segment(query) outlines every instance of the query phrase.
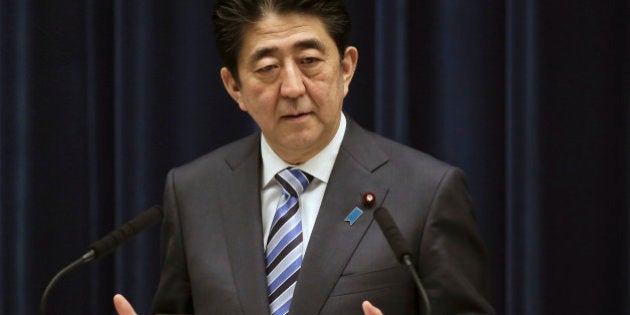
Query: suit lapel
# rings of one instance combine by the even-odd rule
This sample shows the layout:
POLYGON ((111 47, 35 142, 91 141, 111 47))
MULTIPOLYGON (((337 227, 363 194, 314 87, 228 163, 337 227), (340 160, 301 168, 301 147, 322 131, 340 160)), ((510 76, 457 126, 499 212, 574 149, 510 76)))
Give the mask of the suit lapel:
POLYGON ((260 160, 259 137, 252 137, 252 141, 246 145, 236 149, 225 161, 232 170, 232 176, 226 179, 225 202, 221 207, 225 230, 226 240, 236 287, 241 306, 245 314, 262 314, 269 313, 265 275, 263 242, 262 237, 260 195, 260 160))
POLYGON ((297 285, 294 293, 290 314, 315 314, 319 313, 335 284, 341 275, 349 259, 373 220, 372 212, 384 199, 387 193, 387 187, 372 174, 375 169, 387 162, 387 156, 374 145, 371 136, 352 121, 348 120, 348 127, 327 187, 326 191, 302 265, 297 285), (365 213, 352 225, 344 221, 346 217, 357 206, 365 213), (369 207, 362 204, 363 194, 367 192, 373 192, 377 198, 375 204, 369 207))

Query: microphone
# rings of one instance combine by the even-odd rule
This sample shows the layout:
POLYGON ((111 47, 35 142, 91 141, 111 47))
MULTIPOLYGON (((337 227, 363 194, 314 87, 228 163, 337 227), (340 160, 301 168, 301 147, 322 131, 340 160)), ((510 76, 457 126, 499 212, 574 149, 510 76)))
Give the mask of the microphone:
POLYGON ((400 263, 406 266, 411 273, 413 277, 415 284, 418 289, 420 297, 424 306, 424 312, 421 311, 421 314, 430 315, 431 311, 430 303, 427 295, 412 262, 413 258, 411 249, 388 211, 385 207, 380 207, 374 211, 374 217, 393 251, 400 263))
POLYGON ((138 215, 133 219, 104 237, 90 245, 88 251, 79 258, 57 273, 48 284, 42 296, 40 303, 40 314, 44 315, 47 298, 54 284, 65 274, 78 266, 100 258, 108 254, 120 245, 124 243, 140 232, 160 221, 162 217, 162 207, 155 205, 138 215))
POLYGON ((89 247, 90 248, 82 257, 85 263, 98 259, 108 254, 115 249, 115 248, 129 240, 139 232, 160 221, 162 217, 162 208, 156 205, 152 207, 136 216, 136 217, 117 229, 111 232, 107 235, 99 240, 92 243, 89 247))

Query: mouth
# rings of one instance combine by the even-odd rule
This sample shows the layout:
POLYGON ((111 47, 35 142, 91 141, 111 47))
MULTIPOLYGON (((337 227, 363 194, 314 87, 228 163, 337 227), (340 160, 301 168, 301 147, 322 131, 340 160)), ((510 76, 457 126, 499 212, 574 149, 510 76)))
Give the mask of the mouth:
POLYGON ((283 120, 294 121, 299 121, 306 118, 307 117, 313 113, 309 112, 305 112, 303 113, 289 114, 281 116, 281 117, 283 120))

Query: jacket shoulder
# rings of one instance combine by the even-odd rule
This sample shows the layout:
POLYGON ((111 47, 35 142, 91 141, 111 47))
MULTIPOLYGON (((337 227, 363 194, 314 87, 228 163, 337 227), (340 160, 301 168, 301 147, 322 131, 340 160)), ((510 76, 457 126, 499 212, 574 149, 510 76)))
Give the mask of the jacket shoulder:
POLYGON ((253 154, 259 154, 260 133, 255 133, 251 135, 240 139, 220 147, 193 160, 185 164, 173 168, 170 172, 176 173, 178 177, 188 178, 198 176, 209 173, 216 174, 220 174, 230 169, 237 168, 242 162, 253 154))
POLYGON ((461 172, 460 169, 445 162, 429 154, 401 143, 397 142, 370 131, 364 130, 367 137, 371 139, 371 145, 377 148, 387 156, 388 162, 384 166, 388 168, 398 169, 408 176, 420 176, 425 178, 429 177, 438 180, 442 178, 447 173, 452 171, 461 172))

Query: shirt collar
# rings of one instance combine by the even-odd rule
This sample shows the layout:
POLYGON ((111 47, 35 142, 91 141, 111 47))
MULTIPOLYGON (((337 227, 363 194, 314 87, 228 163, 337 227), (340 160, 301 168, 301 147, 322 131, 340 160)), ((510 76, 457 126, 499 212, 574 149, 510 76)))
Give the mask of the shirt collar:
MULTIPOLYGON (((324 149, 307 161, 297 167, 310 174, 315 178, 327 184, 345 133, 346 125, 346 119, 342 112, 338 130, 333 138, 324 149)), ((263 166, 262 183, 263 188, 267 186, 278 172, 288 167, 295 167, 295 165, 288 164, 279 157, 271 148, 267 142, 263 133, 261 137, 261 154, 263 166)))

